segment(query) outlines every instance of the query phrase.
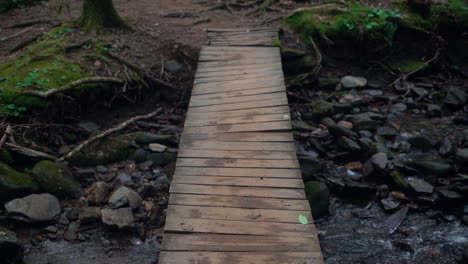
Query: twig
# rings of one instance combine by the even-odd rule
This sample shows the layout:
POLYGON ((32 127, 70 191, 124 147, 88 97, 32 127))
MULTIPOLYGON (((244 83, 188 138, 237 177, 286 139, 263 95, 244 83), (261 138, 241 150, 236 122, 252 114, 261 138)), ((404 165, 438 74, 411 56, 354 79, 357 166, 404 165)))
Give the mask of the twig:
POLYGON ((72 89, 76 87, 84 84, 99 83, 114 83, 121 84, 125 82, 121 79, 113 77, 88 77, 71 82, 59 88, 53 89, 51 89, 45 92, 31 91, 25 91, 20 94, 27 95, 37 96, 43 98, 47 98, 54 94, 72 89))
POLYGON ((407 74, 402 73, 402 75, 393 82, 388 85, 387 87, 390 87, 399 82, 403 80, 405 80, 410 76, 416 73, 422 69, 427 66, 432 62, 437 59, 440 53, 440 49, 437 49, 434 56, 430 59, 414 70, 410 72, 407 74))
POLYGON ((16 33, 9 36, 8 36, 1 38, 0 37, 0 42, 6 41, 17 37, 31 30, 32 28, 33 27, 28 27, 30 28, 27 28, 16 33))
POLYGON ((106 136, 123 129, 134 122, 139 120, 152 118, 153 117, 161 113, 162 112, 162 108, 158 108, 157 110, 146 115, 137 116, 130 119, 121 123, 118 125, 99 134, 87 140, 80 144, 75 148, 67 154, 63 156, 58 160, 60 161, 64 161, 70 158, 81 150, 88 145, 106 136))
POLYGON ((11 149, 11 150, 27 156, 38 158, 44 158, 50 160, 56 160, 57 158, 56 156, 39 151, 31 149, 21 146, 17 145, 13 143, 8 143, 8 142, 4 144, 6 146, 11 149))
POLYGON ((0 149, 1 149, 9 136, 11 135, 12 129, 10 125, 11 124, 8 124, 2 137, 0 140, 0 149))
POLYGON ((316 75, 320 71, 322 60, 323 58, 321 53, 312 36, 309 36, 310 40, 314 49, 317 61, 317 62, 312 72, 312 75, 316 75))
POLYGON ((156 78, 152 76, 145 70, 131 62, 115 54, 110 52, 106 52, 105 54, 111 58, 127 66, 131 69, 136 72, 142 73, 147 79, 154 83, 159 84, 172 89, 176 89, 176 87, 171 84, 164 81, 156 78))

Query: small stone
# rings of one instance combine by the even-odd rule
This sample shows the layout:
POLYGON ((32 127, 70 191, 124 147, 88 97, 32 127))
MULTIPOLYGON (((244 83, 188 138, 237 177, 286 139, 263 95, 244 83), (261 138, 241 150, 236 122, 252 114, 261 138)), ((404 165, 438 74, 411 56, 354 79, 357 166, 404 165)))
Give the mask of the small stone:
POLYGON ((346 137, 342 137, 339 137, 337 142, 340 147, 346 150, 352 151, 353 152, 357 152, 362 150, 358 143, 346 137))
POLYGON ((59 225, 65 226, 69 224, 70 222, 68 218, 67 218, 65 214, 61 214, 63 215, 60 215, 58 222, 59 225))
POLYGON ((350 122, 344 121, 340 121, 339 120, 338 125, 348 129, 352 129, 353 128, 353 124, 350 122))
POLYGON ((408 140, 412 147, 415 148, 420 149, 424 151, 428 151, 431 150, 434 144, 433 143, 430 139, 426 137, 421 135, 417 135, 412 137, 408 140))
POLYGON ((47 194, 33 194, 23 198, 19 199, 15 199, 5 204, 5 208, 9 215, 10 214, 19 215, 20 217, 24 217, 28 220, 34 222, 38 222, 49 221, 56 217, 61 212, 59 200, 55 196, 46 193, 47 194))
POLYGON ((301 131, 312 131, 316 129, 316 128, 307 123, 307 122, 299 120, 293 120, 291 121, 293 129, 301 131))
POLYGON ((330 134, 337 137, 342 136, 354 138, 358 138, 359 137, 357 133, 351 130, 338 125, 332 125, 328 127, 328 130, 330 134))
POLYGON ((367 82, 367 80, 366 79, 362 77, 350 76, 345 76, 341 79, 341 83, 344 88, 350 89, 354 88, 358 88, 366 86, 367 82))
POLYGON ((465 105, 468 101, 468 95, 462 90, 458 88, 452 87, 454 88, 450 88, 444 100, 444 104, 446 104, 455 107, 461 107, 465 105))
POLYGON ((407 105, 406 105, 402 103, 398 103, 394 105, 393 105, 391 109, 392 112, 405 112, 407 109, 407 105))
POLYGON ((316 101, 311 104, 312 108, 312 114, 313 116, 318 118, 322 117, 331 116, 334 112, 333 104, 323 100, 318 100, 320 101, 316 101))
POLYGON ((149 145, 149 149, 154 152, 164 152, 167 148, 167 146, 160 144, 156 143, 152 143, 150 144, 149 145))
POLYGON ((153 162, 151 161, 146 161, 141 163, 140 163, 137 165, 138 169, 142 171, 146 171, 150 170, 150 169, 153 164, 153 162))
POLYGON ((129 229, 134 227, 134 217, 132 213, 132 209, 130 208, 121 208, 119 209, 104 209, 101 211, 102 217, 102 222, 107 225, 112 226, 116 226, 120 229, 129 229))
POLYGON ((140 207, 142 203, 142 199, 138 193, 134 191, 129 191, 126 196, 129 204, 132 209, 135 209, 140 207))
POLYGON ((101 218, 101 209, 98 207, 82 207, 84 208, 79 208, 79 215, 78 219, 82 222, 80 223, 88 223, 93 222, 101 218))
POLYGON ((71 242, 71 241, 75 241, 77 239, 77 235, 75 231, 73 230, 67 230, 64 235, 64 239, 71 242))
POLYGON ((124 206, 128 204, 133 208, 138 208, 141 204, 141 198, 138 193, 124 186, 123 186, 114 191, 114 192, 109 199, 109 203, 112 208, 118 208, 124 206))
POLYGON ((370 131, 374 131, 376 130, 378 126, 378 122, 374 120, 359 120, 355 122, 353 126, 354 126, 354 130, 359 131, 363 130, 370 131))
POLYGON ((388 157, 386 153, 381 152, 373 155, 371 159, 371 162, 375 169, 380 170, 384 170, 386 167, 388 163, 388 157))
POLYGON ((56 226, 49 226, 45 228, 44 227, 44 231, 51 233, 57 233, 58 229, 56 226))
POLYGON ((456 153, 456 158, 461 161, 466 162, 464 163, 468 162, 468 148, 462 148, 464 149, 459 149, 456 153))
POLYGON ((433 186, 422 179, 417 178, 413 177, 410 177, 406 179, 407 182, 416 192, 421 193, 431 193, 434 191, 434 187, 433 186))
POLYGON ((109 185, 104 182, 100 181, 95 183, 87 190, 87 194, 86 198, 90 203, 97 204, 101 203, 105 201, 111 189, 109 185))
POLYGON ((441 116, 442 114, 442 108, 438 105, 432 104, 428 104, 427 107, 426 112, 429 117, 434 117, 441 116))
POLYGON ((102 165, 98 165, 97 167, 96 165, 96 172, 101 173, 103 174, 108 172, 108 168, 107 167, 102 165))
POLYGON ((100 126, 95 123, 91 121, 80 121, 82 122, 78 123, 78 127, 79 127, 88 132, 89 133, 91 133, 95 131, 100 129, 100 126))
POLYGON ((164 63, 164 70, 169 73, 174 74, 178 73, 178 72, 182 71, 183 67, 184 66, 175 60, 169 60, 164 63))
POLYGON ((72 221, 74 221, 78 219, 78 213, 79 215, 78 208, 74 207, 73 207, 71 208, 67 210, 66 209, 66 214, 65 214, 68 219, 72 221))

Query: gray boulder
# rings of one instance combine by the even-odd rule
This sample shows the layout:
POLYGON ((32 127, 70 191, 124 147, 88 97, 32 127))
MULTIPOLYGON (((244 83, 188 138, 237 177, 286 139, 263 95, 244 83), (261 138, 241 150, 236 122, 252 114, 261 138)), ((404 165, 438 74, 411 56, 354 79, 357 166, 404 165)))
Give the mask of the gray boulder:
POLYGON ((59 215, 61 210, 59 200, 54 196, 45 192, 44 194, 33 194, 23 198, 19 199, 15 199, 5 204, 5 208, 9 215, 13 216, 17 218, 31 222, 42 222, 49 221, 53 219, 58 215, 59 215))
POLYGON ((132 213, 132 209, 128 207, 127 208, 113 209, 104 209, 101 211, 102 217, 102 222, 107 225, 110 226, 115 226, 119 228, 120 229, 130 229, 134 227, 134 217, 132 213))

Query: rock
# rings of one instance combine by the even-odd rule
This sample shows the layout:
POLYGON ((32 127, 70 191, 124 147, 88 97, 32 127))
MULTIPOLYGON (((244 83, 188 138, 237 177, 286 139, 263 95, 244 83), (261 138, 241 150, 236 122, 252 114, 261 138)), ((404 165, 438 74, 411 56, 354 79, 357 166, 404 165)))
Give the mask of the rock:
POLYGON ((312 115, 317 118, 320 118, 330 116, 334 113, 334 109, 332 104, 326 101, 322 100, 317 100, 319 101, 316 101, 311 104, 312 110, 312 115))
POLYGON ((149 149, 154 152, 164 152, 167 148, 167 146, 160 144, 156 143, 152 143, 150 144, 149 145, 149 149))
POLYGON ((337 142, 338 146, 339 146, 344 149, 353 152, 358 152, 362 150, 362 149, 358 143, 346 137, 342 137, 344 136, 340 137, 339 137, 337 142))
POLYGON ((66 210, 66 217, 70 220, 74 221, 78 219, 79 212, 78 209, 79 208, 73 207, 66 210))
POLYGON ((441 194, 441 195, 447 199, 451 199, 456 200, 462 198, 462 196, 458 193, 454 191, 443 189, 439 189, 437 192, 441 194))
POLYGON ((344 121, 340 121, 339 120, 338 125, 348 129, 352 129, 353 128, 353 124, 350 122, 344 121))
POLYGON ((173 137, 172 135, 168 135, 156 134, 145 132, 137 132, 135 135, 135 142, 139 144, 144 145, 152 143, 169 143, 173 137))
POLYGON ((299 120, 292 120, 291 122, 294 130, 305 131, 312 131, 316 129, 316 128, 307 123, 307 122, 299 120))
POLYGON ((442 143, 439 148, 439 153, 444 157, 448 156, 454 153, 455 151, 455 147, 450 139, 451 138, 445 137, 442 142, 442 143))
POLYGON ((101 209, 98 207, 82 207, 84 208, 79 208, 79 214, 78 219, 79 219, 81 223, 87 223, 96 221, 100 219, 101 217, 101 209))
POLYGON ((5 148, 1 148, 0 151, 0 161, 7 164, 11 166, 14 165, 14 161, 12 156, 10 152, 6 149, 5 148))
POLYGON ((354 128, 354 130, 360 131, 364 130, 369 131, 375 131, 378 127, 378 122, 374 120, 359 120, 355 122, 353 126, 354 128))
POLYGON ((71 171, 66 165, 45 160, 36 163, 31 172, 35 175, 37 180, 44 191, 55 195, 61 198, 79 198, 83 194, 83 190, 80 184, 75 180, 71 171))
POLYGON ((112 226, 116 226, 120 229, 129 229, 134 227, 134 217, 132 213, 132 209, 130 208, 121 208, 119 209, 104 209, 101 211, 102 217, 102 222, 107 225, 112 226))
POLYGON ((468 101, 468 96, 463 90, 456 88, 450 88, 444 100, 444 104, 454 107, 463 107, 468 101))
POLYGON ((0 262, 3 264, 14 264, 23 263, 23 259, 24 247, 22 242, 17 238, 15 233, 1 226, 0 227, 0 254, 1 258, 0 262))
POLYGON ((328 210, 330 203, 330 193, 327 186, 323 183, 315 181, 310 181, 305 183, 305 190, 306 196, 309 201, 312 211, 314 218, 319 218, 328 215, 328 210))
POLYGON ((468 148, 465 148, 457 150, 456 154, 455 154, 457 159, 461 161, 466 163, 467 161, 468 163, 468 148))
POLYGON ((413 190, 419 193, 427 193, 431 194, 434 190, 434 188, 433 186, 422 179, 417 178, 413 177, 408 177, 406 180, 409 185, 413 188, 413 190))
POLYGON ((82 128, 84 130, 89 133, 93 133, 95 131, 100 129, 100 126, 95 123, 91 121, 82 121, 78 123, 78 127, 82 128))
POLYGON ((330 134, 337 137, 342 136, 353 138, 357 138, 359 137, 357 133, 351 130, 338 125, 332 125, 328 127, 328 130, 330 134))
POLYGON ((298 156, 298 160, 300 165, 301 172, 305 180, 309 179, 316 175, 318 173, 322 171, 323 167, 322 162, 321 164, 320 160, 315 157, 305 156, 298 156))
POLYGON ((86 199, 91 203, 93 204, 97 204, 101 203, 105 201, 108 195, 111 190, 111 188, 107 183, 100 181, 95 183, 87 190, 87 195, 86 199))
POLYGON ((103 174, 108 172, 108 168, 105 166, 101 165, 97 165, 96 168, 96 172, 101 173, 103 174))
POLYGON ((344 88, 350 89, 354 88, 358 88, 366 86, 367 82, 367 80, 366 79, 362 77, 350 76, 345 76, 341 79, 341 83, 344 88))
POLYGON ((112 208, 118 208, 127 205, 129 205, 134 209, 138 208, 141 204, 142 200, 138 193, 124 186, 122 186, 113 192, 108 202, 112 208))
POLYGON ((442 108, 438 105, 432 104, 428 104, 427 107, 426 112, 429 117, 437 117, 442 115, 442 108))
POLYGON ((398 186, 403 189, 405 189, 409 187, 408 183, 404 177, 397 171, 394 171, 390 173, 390 175, 392 178, 394 183, 398 186))
POLYGON ((23 198, 19 199, 15 199, 5 204, 5 208, 9 215, 17 216, 21 219, 33 222, 40 222, 49 221, 53 219, 58 215, 59 215, 61 210, 59 200, 54 196, 50 194, 44 193, 46 194, 33 194, 23 198))
POLYGON ((412 137, 408 140, 412 147, 415 148, 420 149, 424 151, 427 151, 431 150, 434 145, 432 141, 428 138, 426 136, 418 135, 417 135, 412 137))
POLYGON ((152 161, 154 165, 160 166, 164 166, 172 162, 176 161, 177 157, 177 155, 176 153, 164 152, 162 153, 149 153, 147 157, 147 159, 152 161))
POLYGON ((405 112, 407 109, 407 105, 406 105, 402 103, 397 103, 393 105, 391 109, 391 112, 405 112))
POLYGON ((133 135, 129 134, 125 134, 107 138, 91 144, 85 147, 78 153, 71 157, 69 161, 71 165, 82 166, 90 166, 103 165, 124 160, 128 157, 131 152, 133 135))
POLYGON ((71 242, 76 240, 77 239, 77 235, 75 231, 75 230, 70 229, 66 231, 63 237, 64 237, 64 239, 71 242))
POLYGON ((388 157, 386 153, 385 153, 382 152, 374 154, 371 158, 371 162, 374 168, 378 170, 384 170, 386 167, 388 163, 388 157))
POLYGON ((45 228, 44 227, 44 231, 51 233, 57 233, 58 229, 56 226, 49 226, 45 228))
POLYGON ((175 60, 169 60, 164 63, 164 70, 169 73, 174 74, 178 73, 183 70, 183 65, 175 60))
POLYGON ((5 163, 0 162, 0 205, 4 202, 15 198, 22 197, 26 195, 30 194, 39 190, 39 186, 30 175, 18 172, 14 169, 5 163))
POLYGON ((438 175, 449 175, 452 171, 452 166, 442 161, 424 160, 420 160, 418 161, 414 161, 409 163, 410 166, 413 166, 417 168, 422 172, 427 174, 438 175))
POLYGON ((146 171, 150 170, 150 169, 153 164, 153 162, 151 161, 146 161, 141 163, 140 163, 137 165, 138 169, 142 171, 146 171))
POLYGON ((130 155, 130 159, 134 160, 137 163, 146 162, 149 154, 150 153, 145 150, 141 148, 136 150, 135 150, 131 156, 130 155))

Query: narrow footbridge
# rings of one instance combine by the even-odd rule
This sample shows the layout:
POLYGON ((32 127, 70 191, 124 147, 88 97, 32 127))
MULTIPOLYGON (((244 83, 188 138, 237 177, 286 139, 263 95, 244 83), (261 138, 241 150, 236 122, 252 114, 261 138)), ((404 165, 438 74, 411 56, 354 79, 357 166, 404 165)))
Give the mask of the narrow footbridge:
POLYGON ((309 204, 306 198, 292 135, 290 115, 284 82, 279 48, 272 44, 278 38, 276 29, 268 28, 247 29, 218 29, 208 30, 209 44, 201 49, 196 77, 181 143, 176 169, 170 191, 170 198, 159 264, 322 264, 323 260, 309 204))

